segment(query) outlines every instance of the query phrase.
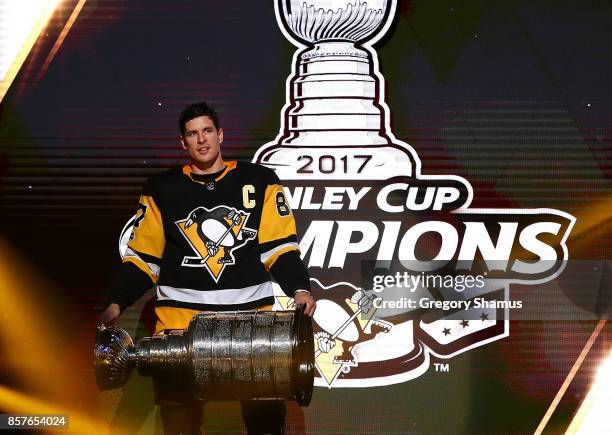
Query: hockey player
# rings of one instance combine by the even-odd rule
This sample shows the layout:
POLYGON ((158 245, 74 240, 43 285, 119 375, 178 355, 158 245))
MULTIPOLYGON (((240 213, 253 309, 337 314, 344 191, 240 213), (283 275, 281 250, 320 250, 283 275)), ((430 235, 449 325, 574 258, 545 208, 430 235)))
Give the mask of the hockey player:
MULTIPOLYGON (((308 272, 299 255, 294 217, 285 199, 282 185, 273 170, 249 163, 223 160, 220 146, 224 137, 216 112, 204 102, 189 105, 178 118, 182 145, 189 157, 189 164, 162 172, 147 180, 140 198, 137 219, 120 269, 112 286, 109 304, 100 316, 100 322, 113 323, 124 309, 131 305, 153 286, 157 288, 156 315, 156 334, 172 329, 185 329, 193 315, 202 310, 220 311, 271 308, 274 300, 270 278, 271 273, 287 295, 294 298, 296 304, 306 304, 306 314, 313 316, 316 304, 310 293, 308 272)), ((165 434, 199 434, 203 416, 202 403, 191 397, 184 397, 184 389, 176 385, 162 385, 156 384, 156 402, 159 403, 165 434)), ((241 403, 243 417, 249 434, 268 433, 283 433, 286 410, 283 402, 269 401, 245 401, 241 403)))

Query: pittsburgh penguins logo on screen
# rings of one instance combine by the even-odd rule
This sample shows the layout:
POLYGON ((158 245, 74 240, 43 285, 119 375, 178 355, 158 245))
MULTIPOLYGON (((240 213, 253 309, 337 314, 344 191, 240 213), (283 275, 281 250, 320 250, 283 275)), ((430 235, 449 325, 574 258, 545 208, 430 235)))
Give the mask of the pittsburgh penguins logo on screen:
POLYGON ((375 298, 363 291, 346 283, 345 285, 350 287, 351 299, 347 298, 340 303, 335 302, 328 299, 321 299, 318 308, 322 308, 326 315, 319 322, 320 329, 315 335, 315 364, 320 374, 330 386, 343 373, 349 373, 352 367, 358 367, 358 361, 354 353, 356 344, 362 346, 376 338, 378 334, 388 334, 391 330, 394 324, 375 317, 376 309, 373 305, 375 298))
POLYGON ((217 282, 226 267, 235 264, 233 252, 246 244, 248 240, 254 239, 258 232, 245 226, 250 214, 232 207, 218 206, 211 209, 199 207, 190 212, 186 219, 180 220, 175 222, 181 232, 197 255, 193 256, 185 256, 182 261, 182 266, 189 267, 203 267, 207 269, 213 279, 217 282))

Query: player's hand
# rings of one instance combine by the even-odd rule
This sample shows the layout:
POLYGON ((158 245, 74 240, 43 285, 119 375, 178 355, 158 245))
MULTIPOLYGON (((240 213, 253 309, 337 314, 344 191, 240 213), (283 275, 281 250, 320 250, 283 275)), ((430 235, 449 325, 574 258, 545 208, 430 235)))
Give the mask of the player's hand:
POLYGON ((295 305, 305 304, 305 314, 312 317, 314 314, 316 307, 316 303, 309 291, 296 291, 294 298, 295 305))
POLYGON ((102 323, 106 325, 113 325, 116 321, 120 314, 120 309, 119 305, 115 303, 110 303, 106 308, 98 317, 99 323, 102 323))

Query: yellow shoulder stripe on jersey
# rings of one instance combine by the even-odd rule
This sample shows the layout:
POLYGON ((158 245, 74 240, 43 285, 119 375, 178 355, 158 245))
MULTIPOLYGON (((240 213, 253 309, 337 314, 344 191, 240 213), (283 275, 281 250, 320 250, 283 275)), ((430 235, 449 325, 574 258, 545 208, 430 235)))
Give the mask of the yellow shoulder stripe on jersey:
POLYGON ((152 197, 143 195, 140 199, 141 209, 145 211, 141 219, 136 221, 133 230, 133 236, 127 246, 136 251, 156 257, 161 259, 165 246, 165 240, 161 213, 157 205, 152 197))
POLYGON ((153 283, 157 283, 158 275, 153 272, 146 262, 139 258, 134 256, 130 256, 123 259, 123 263, 131 262, 143 272, 149 276, 153 283))
POLYGON ((262 210, 261 221, 262 224, 259 228, 258 239, 260 243, 264 243, 284 238, 296 234, 296 227, 294 218, 285 199, 283 188, 279 183, 272 185, 268 185, 265 192, 264 203, 262 210))
POLYGON ((277 250, 272 250, 271 254, 267 256, 267 257, 263 262, 265 268, 268 272, 280 256, 287 252, 292 251, 299 251, 297 243, 292 243, 290 244, 283 245, 277 250))
MULTIPOLYGON (((230 171, 236 168, 237 164, 237 161, 225 161, 224 163, 226 167, 222 173, 214 180, 219 181, 230 171)), ((202 181, 194 180, 191 176, 192 170, 190 164, 185 164, 187 165, 183 165, 182 170, 183 174, 189 177, 193 181, 202 184, 206 184, 202 181)))

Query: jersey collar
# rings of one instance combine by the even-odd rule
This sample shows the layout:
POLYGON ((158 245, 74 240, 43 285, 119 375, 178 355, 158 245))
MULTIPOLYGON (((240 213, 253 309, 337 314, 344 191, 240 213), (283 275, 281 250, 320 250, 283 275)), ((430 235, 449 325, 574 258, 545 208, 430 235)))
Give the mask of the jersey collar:
MULTIPOLYGON (((237 164, 237 161, 232 160, 226 161, 224 163, 226 167, 220 174, 220 175, 213 180, 216 182, 220 181, 228 173, 232 170, 236 168, 237 164)), ((194 182, 202 184, 206 183, 203 181, 195 180, 192 176, 192 172, 190 164, 185 164, 182 168, 182 172, 187 176, 194 182)))

